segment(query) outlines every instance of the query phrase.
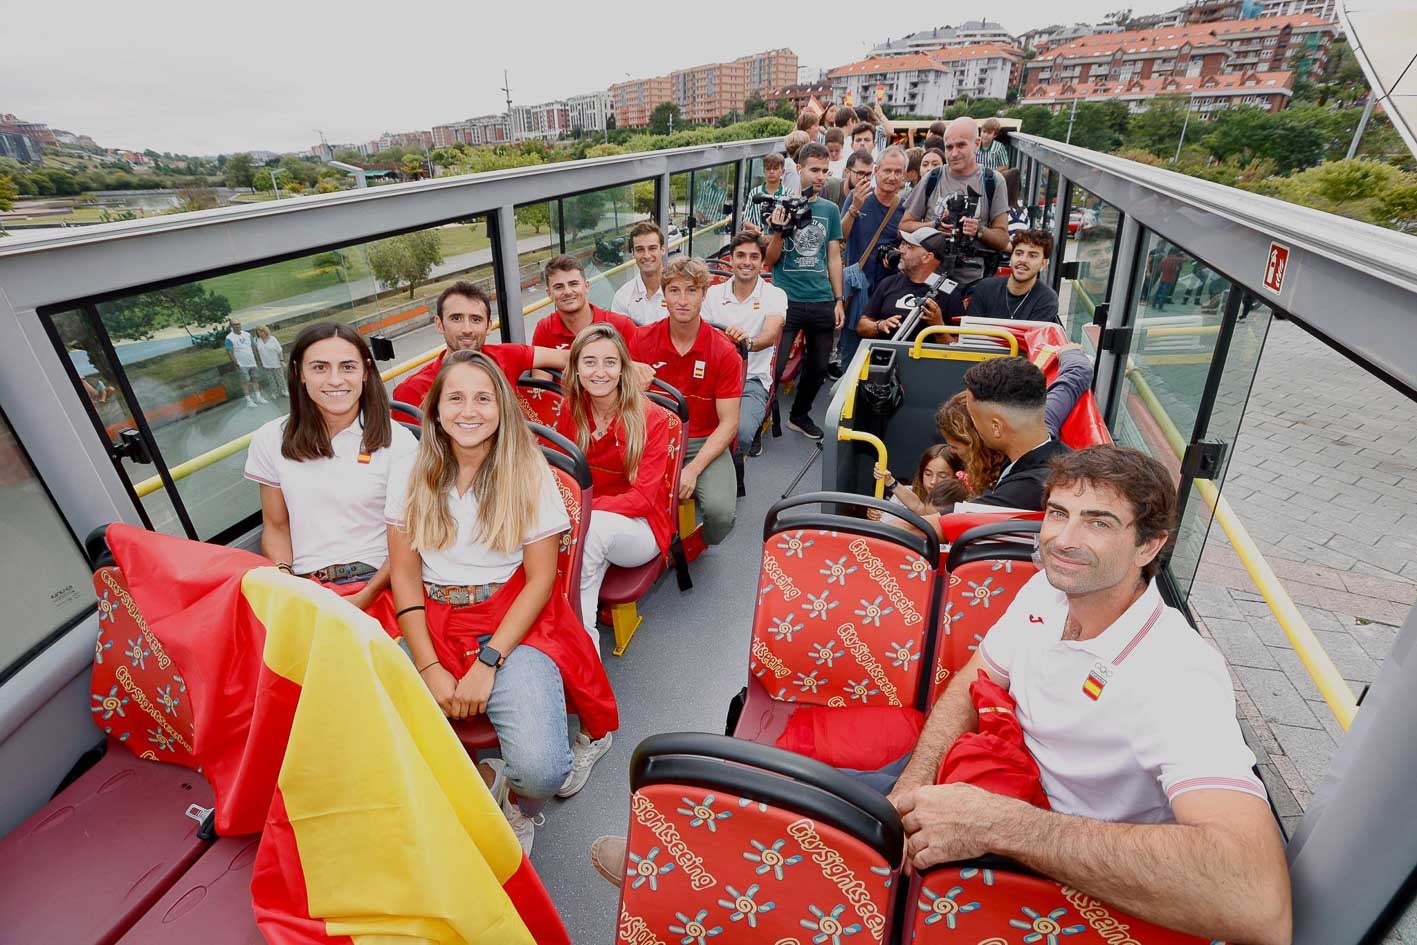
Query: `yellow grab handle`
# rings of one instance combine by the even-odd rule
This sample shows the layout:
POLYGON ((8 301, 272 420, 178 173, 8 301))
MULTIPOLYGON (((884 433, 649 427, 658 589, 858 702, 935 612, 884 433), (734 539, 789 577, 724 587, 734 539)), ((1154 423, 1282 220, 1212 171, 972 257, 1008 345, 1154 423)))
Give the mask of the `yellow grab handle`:
POLYGON ((883 441, 878 437, 872 434, 853 430, 845 427, 838 427, 837 436, 838 441, 854 441, 867 443, 873 447, 877 454, 875 485, 875 498, 884 499, 885 481, 883 477, 888 471, 887 456, 887 449, 883 441))
POLYGON ((942 335, 964 336, 969 335, 984 336, 1003 339, 1008 342, 1011 356, 1017 356, 1019 348, 1017 337, 1011 332, 1004 329, 995 328, 975 327, 933 326, 924 329, 916 338, 910 351, 910 357, 918 359, 921 355, 926 338, 942 335))

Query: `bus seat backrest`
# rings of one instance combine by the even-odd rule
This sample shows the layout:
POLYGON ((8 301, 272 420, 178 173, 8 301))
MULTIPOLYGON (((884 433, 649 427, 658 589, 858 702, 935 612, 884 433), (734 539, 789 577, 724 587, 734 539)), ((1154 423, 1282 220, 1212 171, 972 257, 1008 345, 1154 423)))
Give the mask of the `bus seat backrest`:
POLYGON ((533 386, 524 383, 520 383, 515 386, 516 397, 525 419, 531 422, 540 423, 554 429, 556 425, 557 415, 565 396, 558 391, 544 386, 533 386))
POLYGON ((928 645, 936 576, 923 556, 904 545, 882 538, 822 527, 777 530, 765 538, 752 633, 750 671, 775 700, 837 707, 865 705, 915 707, 925 680, 923 655, 928 645))
POLYGON ((652 737, 639 745, 631 762, 631 801, 616 942, 712 942, 716 945, 812 940, 875 943, 895 941, 895 907, 904 882, 897 868, 903 852, 903 835, 898 816, 881 797, 829 767, 788 753, 721 736, 677 733, 652 737))
MULTIPOLYGON (((571 601, 573 611, 579 616, 580 578, 586 536, 590 518, 590 490, 583 488, 573 474, 553 464, 551 468, 572 526, 560 536, 557 560, 557 579, 562 582, 571 601)), ((543 450, 549 453, 553 452, 552 448, 543 446, 543 450)))
POLYGON ((96 640, 91 687, 90 714, 96 726, 141 758, 197 768, 192 748, 195 736, 194 721, 186 682, 156 636, 148 628, 117 566, 99 567, 93 578, 98 607, 99 634, 96 640))
POLYGON ((985 941, 1016 941, 1021 934, 1025 941, 1056 941, 1076 945, 1108 945, 1119 940, 1143 945, 1208 945, 1212 940, 1165 929, 1135 918, 1080 892, 1043 877, 973 864, 951 864, 930 871, 912 880, 907 901, 909 934, 903 937, 914 945, 985 941))
POLYGON ((645 406, 647 410, 662 410, 666 414, 668 422, 668 463, 665 474, 665 481, 670 520, 677 529, 679 503, 678 494, 682 471, 685 461, 685 453, 687 442, 687 427, 677 413, 652 401, 645 406))
POLYGON ((1012 560, 979 560, 961 565, 949 574, 944 607, 941 612, 934 675, 932 681, 932 701, 948 680, 968 662, 993 624, 1011 604, 1018 591, 1038 570, 1032 562, 1012 560))

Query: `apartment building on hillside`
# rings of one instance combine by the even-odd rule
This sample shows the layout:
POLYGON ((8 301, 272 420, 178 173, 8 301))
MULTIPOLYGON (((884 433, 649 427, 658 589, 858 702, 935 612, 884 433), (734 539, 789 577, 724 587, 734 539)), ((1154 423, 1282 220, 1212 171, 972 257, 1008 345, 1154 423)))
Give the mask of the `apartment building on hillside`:
POLYGON ((1018 79, 1024 54, 1016 47, 997 44, 981 44, 902 56, 874 57, 831 70, 828 74, 833 100, 844 101, 849 94, 857 104, 871 104, 880 99, 886 110, 897 114, 938 115, 958 99, 1005 98, 1018 79))

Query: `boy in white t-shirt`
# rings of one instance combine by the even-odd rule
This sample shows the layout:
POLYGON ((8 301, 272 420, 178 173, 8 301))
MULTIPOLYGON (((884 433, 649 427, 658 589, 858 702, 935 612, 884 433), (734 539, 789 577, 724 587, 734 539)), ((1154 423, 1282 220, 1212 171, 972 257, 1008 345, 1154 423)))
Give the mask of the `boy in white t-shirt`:
POLYGON ((1135 450, 1103 446, 1055 457, 1044 490, 1044 520, 1038 541, 1043 571, 1026 585, 937 701, 890 798, 903 816, 909 858, 917 869, 991 853, 1005 856, 1148 922, 1209 938, 1260 943, 1288 943, 1291 930, 1291 896, 1283 843, 1235 717, 1234 695, 1223 657, 1193 631, 1179 611, 1164 605, 1154 579, 1174 531, 1176 486, 1161 463, 1135 450), (981 670, 1010 691, 1027 748, 1038 764, 1049 811, 966 784, 934 784, 940 760, 956 739, 979 723, 968 689, 981 670))

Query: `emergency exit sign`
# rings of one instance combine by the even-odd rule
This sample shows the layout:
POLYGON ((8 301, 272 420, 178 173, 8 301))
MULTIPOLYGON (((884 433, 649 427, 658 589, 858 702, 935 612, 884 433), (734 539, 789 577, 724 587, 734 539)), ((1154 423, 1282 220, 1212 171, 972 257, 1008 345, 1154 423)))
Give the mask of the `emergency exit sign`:
POLYGON ((1268 255, 1263 280, 1263 286, 1277 295, 1281 293, 1290 253, 1289 248, 1272 241, 1268 255))

